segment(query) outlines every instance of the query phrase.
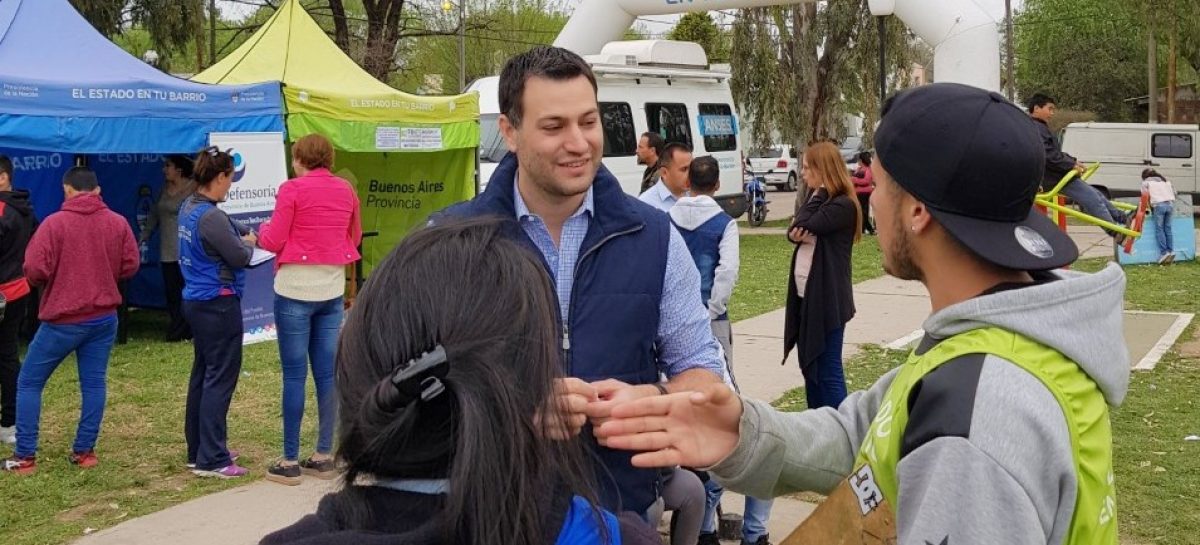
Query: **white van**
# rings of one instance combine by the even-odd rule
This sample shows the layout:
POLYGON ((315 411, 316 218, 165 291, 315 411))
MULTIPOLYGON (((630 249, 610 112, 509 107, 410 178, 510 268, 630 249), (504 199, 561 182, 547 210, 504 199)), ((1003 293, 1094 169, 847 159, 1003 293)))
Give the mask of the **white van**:
MULTIPOLYGON (((638 195, 645 166, 637 164, 635 152, 640 135, 646 132, 659 132, 668 143, 679 142, 692 146, 695 156, 712 155, 719 161, 721 186, 717 200, 728 213, 738 218, 745 210, 741 148, 738 135, 738 124, 729 84, 730 73, 710 70, 704 50, 696 43, 662 40, 609 42, 600 54, 586 57, 596 76, 604 139, 603 163, 620 181, 622 188, 631 195, 638 195)), ((481 191, 507 150, 499 131, 498 76, 474 81, 468 89, 479 91, 481 120, 480 175, 481 191)))
POLYGON ((1197 164, 1197 142, 1200 137, 1200 125, 1116 123, 1089 123, 1071 123, 1063 132, 1063 151, 1088 164, 1100 162, 1102 167, 1087 181, 1112 197, 1140 195, 1141 173, 1144 168, 1153 168, 1173 183, 1178 193, 1200 193, 1197 164))

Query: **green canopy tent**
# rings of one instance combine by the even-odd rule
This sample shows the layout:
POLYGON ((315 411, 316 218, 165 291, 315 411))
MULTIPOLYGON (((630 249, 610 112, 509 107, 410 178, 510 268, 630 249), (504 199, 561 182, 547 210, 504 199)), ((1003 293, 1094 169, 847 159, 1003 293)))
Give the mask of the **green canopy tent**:
POLYGON ((338 150, 334 172, 354 183, 362 200, 363 230, 379 232, 378 236, 364 241, 364 265, 368 270, 378 263, 409 230, 424 223, 429 214, 450 204, 471 198, 475 193, 476 152, 479 142, 479 109, 477 93, 440 97, 417 96, 404 93, 379 82, 343 53, 296 0, 287 0, 255 34, 228 56, 192 79, 204 83, 231 84, 271 81, 282 81, 287 131, 290 142, 312 133, 325 135, 338 150))

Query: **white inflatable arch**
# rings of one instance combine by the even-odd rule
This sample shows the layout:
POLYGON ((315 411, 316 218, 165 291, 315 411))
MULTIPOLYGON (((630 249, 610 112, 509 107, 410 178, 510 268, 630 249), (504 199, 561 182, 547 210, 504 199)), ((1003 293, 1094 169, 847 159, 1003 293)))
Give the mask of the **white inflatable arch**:
MULTIPOLYGON (((934 75, 937 81, 957 82, 997 91, 1000 87, 1000 38, 995 9, 989 13, 980 4, 993 5, 1000 0, 869 0, 870 8, 874 15, 895 15, 935 50, 934 75)), ((582 55, 598 54, 607 42, 619 40, 639 16, 783 5, 813 0, 582 0, 554 43, 582 55)))

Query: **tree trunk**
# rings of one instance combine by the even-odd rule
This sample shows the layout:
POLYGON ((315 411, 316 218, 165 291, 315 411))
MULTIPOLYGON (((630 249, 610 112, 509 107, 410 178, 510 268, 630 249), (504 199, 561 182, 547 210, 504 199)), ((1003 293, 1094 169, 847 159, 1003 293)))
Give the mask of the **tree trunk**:
POLYGON ((204 0, 195 0, 197 19, 195 40, 196 58, 196 73, 200 72, 205 68, 204 57, 204 52, 206 48, 207 17, 205 17, 204 0))
POLYGON ((1176 122, 1177 76, 1177 26, 1173 22, 1169 43, 1169 53, 1167 69, 1167 86, 1166 95, 1167 123, 1172 124, 1176 122))
POLYGON ((344 5, 342 0, 328 0, 334 23, 334 38, 335 42, 342 51, 348 55, 350 54, 350 49, 349 32, 344 5))
POLYGON ((1148 91, 1149 89, 1148 98, 1149 110, 1148 123, 1158 123, 1158 117, 1157 54, 1157 44, 1154 32, 1153 23, 1151 22, 1148 31, 1149 36, 1148 41, 1148 91))
POLYGON ((363 0, 368 22, 368 28, 365 53, 362 67, 373 76, 381 81, 386 82, 393 71, 396 46, 400 37, 399 25, 405 0, 363 0))

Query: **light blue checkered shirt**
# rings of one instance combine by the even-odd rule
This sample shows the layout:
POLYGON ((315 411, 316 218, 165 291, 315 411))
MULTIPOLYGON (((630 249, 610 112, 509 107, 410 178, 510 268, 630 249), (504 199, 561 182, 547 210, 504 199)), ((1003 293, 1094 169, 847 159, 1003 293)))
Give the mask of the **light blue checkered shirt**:
MULTIPOLYGON (((670 378, 694 368, 704 368, 721 377, 725 377, 725 365, 719 344, 713 336, 706 307, 702 304, 699 273, 683 239, 672 227, 660 306, 660 317, 657 336, 659 370, 670 378)), ((520 224, 542 254, 553 273, 561 314, 565 321, 569 315, 570 300, 574 282, 574 271, 594 210, 593 190, 589 188, 582 205, 563 225, 560 244, 555 244, 542 219, 529 211, 514 182, 515 211, 520 224)))

